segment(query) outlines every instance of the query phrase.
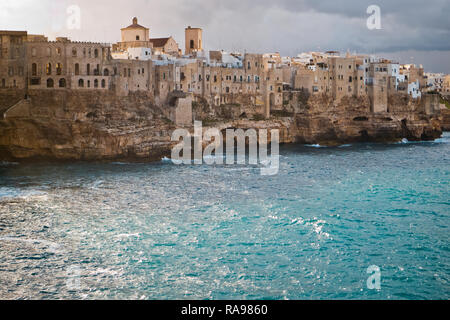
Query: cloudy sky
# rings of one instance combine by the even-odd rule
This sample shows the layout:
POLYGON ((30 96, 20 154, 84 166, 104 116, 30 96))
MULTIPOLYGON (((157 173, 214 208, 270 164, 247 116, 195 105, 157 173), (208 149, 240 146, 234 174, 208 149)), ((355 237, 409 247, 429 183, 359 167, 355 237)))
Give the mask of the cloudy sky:
POLYGON ((248 52, 279 52, 283 55, 293 56, 301 52, 334 50, 378 54, 407 63, 423 64, 426 71, 450 73, 450 0, 242 0, 129 0, 125 1, 89 0, 0 0, 0 30, 25 30, 33 34, 46 34, 51 40, 56 36, 68 36, 73 40, 95 41, 113 43, 120 40, 120 28, 130 25, 132 17, 137 16, 140 24, 150 28, 150 37, 173 36, 184 49, 184 28, 189 25, 204 28, 203 42, 205 49, 248 52), (378 5, 381 10, 381 30, 368 30, 366 22, 370 15, 366 12, 369 5, 378 5), (66 27, 71 15, 66 12, 71 5, 77 5, 80 9, 80 29, 71 30, 66 27))

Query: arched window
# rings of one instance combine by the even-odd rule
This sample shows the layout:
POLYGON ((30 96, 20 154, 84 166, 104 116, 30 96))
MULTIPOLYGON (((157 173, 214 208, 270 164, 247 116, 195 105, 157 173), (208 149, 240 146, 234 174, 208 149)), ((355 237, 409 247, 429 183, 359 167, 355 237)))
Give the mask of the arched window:
POLYGON ((190 40, 190 49, 194 49, 194 40, 190 40))
POLYGON ((77 62, 75 65, 75 75, 79 75, 80 71, 79 65, 77 62))
POLYGON ((72 48, 72 56, 75 57, 77 56, 77 49, 76 48, 72 48))
POLYGON ((105 77, 106 76, 109 76, 109 70, 106 68, 105 68, 103 73, 105 77))
POLYGON ((62 77, 59 81, 59 87, 62 88, 66 87, 66 80, 63 78, 62 77))
POLYGON ((98 58, 98 49, 95 49, 94 52, 94 57, 97 58, 98 58))
POLYGON ((57 47, 56 49, 56 53, 59 55, 61 55, 62 50, 60 49, 62 48, 57 47))
POLYGON ((87 69, 87 75, 90 75, 90 64, 87 64, 86 69, 87 67, 86 71, 87 69))
POLYGON ((51 75, 52 71, 52 68, 51 63, 47 63, 46 68, 46 73, 47 75, 51 75))
POLYGON ((56 73, 57 75, 61 75, 62 73, 62 65, 61 63, 57 63, 56 66, 56 73))
POLYGON ((98 79, 95 79, 94 82, 94 87, 97 88, 98 88, 98 79))
POLYGON ((36 76, 37 74, 37 65, 38 64, 34 63, 32 65, 32 76, 36 76))
POLYGON ((84 87, 84 80, 83 79, 79 79, 78 84, 79 87, 84 87))
POLYGON ((106 83, 105 79, 102 79, 101 83, 101 87, 104 88, 106 87, 106 83))
POLYGON ((53 79, 49 78, 48 80, 47 78, 47 88, 52 88, 54 87, 54 83, 53 79))

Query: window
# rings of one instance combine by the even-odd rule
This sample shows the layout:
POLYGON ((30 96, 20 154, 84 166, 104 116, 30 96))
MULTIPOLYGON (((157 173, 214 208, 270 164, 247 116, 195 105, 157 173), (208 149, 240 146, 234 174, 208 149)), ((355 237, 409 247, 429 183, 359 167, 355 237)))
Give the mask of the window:
POLYGON ((62 88, 66 87, 66 80, 63 78, 62 77, 59 81, 59 87, 62 88))
POLYGON ((79 79, 78 84, 78 85, 80 88, 84 87, 84 80, 83 79, 79 79))
POLYGON ((139 35, 136 35, 136 40, 139 41, 140 39, 139 35))
POLYGON ((57 55, 61 55, 62 50, 60 50, 62 49, 58 47, 57 49, 56 47, 56 51, 57 55))
POLYGON ((349 82, 352 82, 352 76, 349 76, 349 82))
POLYGON ((40 78, 34 78, 30 79, 30 84, 33 85, 40 85, 40 78))
POLYGON ((46 50, 47 56, 50 57, 51 55, 51 49, 49 46, 46 50))
POLYGON ((103 73, 105 77, 106 76, 109 76, 109 70, 106 68, 105 68, 103 73))
POLYGON ((76 48, 73 48, 72 51, 72 56, 75 57, 77 56, 77 52, 76 48))
POLYGON ((98 58, 98 49, 95 49, 94 52, 94 57, 97 58, 98 58))
POLYGON ((98 79, 95 79, 94 82, 94 88, 98 88, 98 79))
POLYGON ((194 40, 190 40, 190 49, 194 49, 194 40))
POLYGON ((88 80, 87 83, 87 87, 90 88, 90 80, 88 80))
POLYGON ((47 75, 51 75, 52 71, 52 68, 51 63, 47 63, 46 68, 46 73, 47 75))
POLYGON ((33 47, 31 51, 32 56, 35 57, 37 55, 37 51, 36 48, 33 47))
POLYGON ((104 88, 106 87, 106 83, 105 79, 102 79, 101 83, 101 87, 104 88))
POLYGON ((13 76, 14 75, 14 71, 13 67, 9 67, 8 70, 8 74, 9 76, 13 76))
POLYGON ((88 75, 90 75, 90 64, 87 64, 86 68, 87 74, 88 75))
POLYGON ((23 67, 19 67, 18 70, 18 74, 19 76, 23 76, 24 72, 23 67))
POLYGON ((57 63, 56 68, 56 73, 57 75, 61 75, 62 73, 62 65, 61 63, 57 63))
POLYGON ((32 76, 36 76, 37 74, 37 65, 38 64, 34 63, 32 65, 32 76))
POLYGON ((75 65, 75 75, 79 75, 80 71, 79 65, 77 62, 75 65))
POLYGON ((3 88, 6 87, 6 80, 4 79, 2 79, 2 86, 3 88))
POLYGON ((54 84, 53 79, 49 78, 48 80, 47 78, 47 88, 53 88, 54 86, 54 84))

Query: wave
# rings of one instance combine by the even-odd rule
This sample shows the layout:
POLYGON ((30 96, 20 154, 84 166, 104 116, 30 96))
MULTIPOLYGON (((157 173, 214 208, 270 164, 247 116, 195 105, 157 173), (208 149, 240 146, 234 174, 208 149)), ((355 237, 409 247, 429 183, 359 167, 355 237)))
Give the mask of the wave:
POLYGON ((19 242, 27 244, 34 246, 34 245, 39 244, 48 247, 48 251, 53 252, 55 252, 59 250, 62 246, 59 244, 51 241, 39 239, 26 239, 14 237, 0 237, 0 241, 13 242, 19 242))
POLYGON ((304 146, 308 147, 319 148, 325 147, 326 146, 322 146, 319 144, 307 144, 304 146))

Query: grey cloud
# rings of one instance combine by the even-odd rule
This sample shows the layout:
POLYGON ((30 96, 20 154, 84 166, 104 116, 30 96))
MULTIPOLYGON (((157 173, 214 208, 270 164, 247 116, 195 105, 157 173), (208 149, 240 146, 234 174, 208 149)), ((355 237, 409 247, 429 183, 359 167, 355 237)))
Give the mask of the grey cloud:
MULTIPOLYGON (((11 14, 2 25, 6 23, 18 28, 17 18, 33 33, 49 30, 54 35, 68 35, 74 39, 81 40, 114 42, 119 40, 120 28, 128 24, 133 16, 138 16, 140 23, 149 27, 152 37, 172 35, 183 48, 184 42, 184 28, 188 25, 202 27, 204 31, 204 42, 206 49, 244 50, 256 52, 277 51, 286 55, 294 55, 300 51, 336 49, 369 53, 406 51, 411 50, 441 52, 445 55, 450 49, 450 1, 446 0, 319 0, 146 0, 129 0, 125 2, 119 2, 107 0, 44 0, 40 2, 25 0, 28 4, 17 9, 16 1, 1 0, 0 8, 2 12, 6 12, 5 2, 17 10, 8 10, 11 14), (52 30, 51 23, 60 11, 64 17, 64 8, 71 4, 78 4, 82 11, 82 29, 77 31, 63 30, 52 30), (366 8, 373 4, 381 6, 382 30, 368 30, 366 26, 367 15, 366 8), (42 6, 48 6, 47 14, 42 14, 42 6)), ((0 27, 8 29, 8 25, 0 27)), ((450 66, 443 66, 449 70, 450 66)))

